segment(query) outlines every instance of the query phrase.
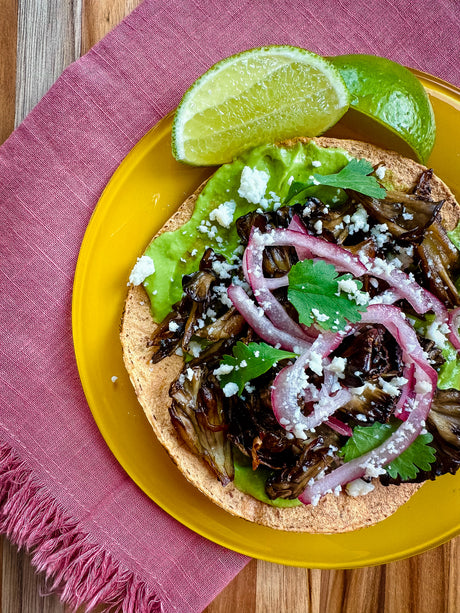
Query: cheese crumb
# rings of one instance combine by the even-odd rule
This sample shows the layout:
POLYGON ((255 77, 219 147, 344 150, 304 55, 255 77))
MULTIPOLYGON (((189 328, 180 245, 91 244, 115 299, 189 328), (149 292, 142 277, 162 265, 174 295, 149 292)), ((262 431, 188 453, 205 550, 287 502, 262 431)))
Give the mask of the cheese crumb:
POLYGON ((314 308, 311 309, 312 314, 318 322, 324 322, 330 319, 330 317, 329 316, 325 314, 320 312, 318 309, 314 308))
POLYGON ((241 176, 240 186, 238 190, 238 195, 253 204, 260 204, 263 197, 264 197, 270 176, 265 171, 261 171, 245 166, 243 169, 241 176))
POLYGON ((344 279, 338 281, 338 288, 339 292, 335 295, 340 295, 341 290, 348 295, 351 300, 355 300, 356 304, 361 305, 368 305, 370 297, 368 293, 366 292, 359 291, 357 283, 352 279, 344 279))
POLYGON ((236 203, 233 199, 225 202, 221 204, 215 209, 210 212, 209 217, 210 221, 216 221, 220 225, 225 228, 229 228, 233 221, 233 217, 236 209, 236 203))
POLYGON ((353 294, 357 292, 358 290, 357 282, 352 279, 343 279, 338 281, 338 288, 339 290, 349 294, 353 294))
POLYGON ((368 494, 369 493, 374 490, 374 484, 371 482, 369 483, 360 478, 350 482, 346 486, 346 490, 348 494, 353 497, 356 497, 368 494))
POLYGON ((224 386, 223 391, 223 392, 226 397, 230 397, 237 394, 238 392, 238 386, 236 383, 230 382, 224 386))
POLYGON ((179 325, 175 322, 174 321, 170 321, 168 327, 169 331, 174 332, 175 332, 179 329, 179 325))
POLYGON ((330 364, 326 368, 326 370, 337 374, 339 378, 344 378, 344 371, 347 363, 347 359, 342 357, 335 356, 332 360, 330 364))
POLYGON ((130 284, 136 286, 140 285, 148 276, 152 275, 155 271, 154 263, 151 257, 144 255, 137 259, 137 261, 131 272, 128 285, 130 284))
POLYGON ((197 342, 192 340, 189 344, 189 351, 193 357, 198 357, 201 353, 201 345, 197 342))
POLYGON ((348 227, 349 234, 352 235, 362 230, 365 232, 369 231, 368 216, 367 211, 359 204, 357 208, 353 214, 350 219, 351 223, 348 227))
POLYGON ((417 381, 415 387, 415 392, 420 394, 424 394, 432 391, 432 384, 428 381, 417 381))
POLYGON ((426 333, 426 338, 433 341, 437 347, 441 348, 441 349, 445 347, 447 340, 445 334, 449 334, 449 328, 446 324, 442 324, 434 320, 427 328, 426 333))
POLYGON ((377 224, 371 229, 371 233, 373 236, 377 245, 377 247, 382 248, 385 243, 391 239, 391 235, 388 231, 388 225, 385 223, 381 224, 377 224))
POLYGON ((319 376, 321 376, 323 372, 322 362, 322 358, 320 354, 315 352, 311 352, 309 359, 309 366, 311 370, 319 376))
POLYGON ((407 378, 401 377, 393 377, 390 381, 386 381, 381 377, 379 377, 378 381, 381 386, 383 392, 393 397, 399 396, 401 386, 402 387, 409 382, 407 378))

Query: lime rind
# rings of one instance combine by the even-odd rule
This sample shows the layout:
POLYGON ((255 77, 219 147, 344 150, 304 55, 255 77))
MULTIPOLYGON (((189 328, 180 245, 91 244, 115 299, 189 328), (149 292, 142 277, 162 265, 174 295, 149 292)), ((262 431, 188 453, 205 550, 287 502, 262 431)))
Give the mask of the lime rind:
POLYGON ((193 165, 212 165, 228 162, 244 150, 262 143, 285 139, 299 134, 313 136, 322 133, 337 122, 349 107, 349 95, 348 90, 338 70, 325 59, 305 49, 284 45, 274 45, 247 50, 223 60, 213 66, 196 81, 185 94, 176 112, 172 130, 172 152, 177 160, 193 165))
POLYGON ((350 93, 350 107, 378 122, 405 141, 414 152, 419 161, 426 162, 434 146, 436 133, 434 113, 428 95, 417 77, 407 68, 389 59, 367 54, 352 54, 329 58, 342 75, 350 93))

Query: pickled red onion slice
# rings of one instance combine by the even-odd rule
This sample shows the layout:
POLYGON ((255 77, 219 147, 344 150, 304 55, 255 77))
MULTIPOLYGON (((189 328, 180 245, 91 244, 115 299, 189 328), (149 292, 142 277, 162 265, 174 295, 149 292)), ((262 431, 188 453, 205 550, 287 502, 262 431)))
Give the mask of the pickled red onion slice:
POLYGON ((393 336, 402 349, 403 353, 403 360, 409 363, 413 361, 430 367, 424 352, 418 340, 416 332, 407 322, 404 316, 399 308, 392 305, 377 304, 373 304, 368 306, 366 311, 361 313, 361 324, 379 324, 385 327, 393 336))
POLYGON ((341 435, 351 437, 353 432, 349 425, 344 423, 337 418, 332 415, 326 422, 331 428, 341 435))
MULTIPOLYGON (((280 303, 274 296, 267 285, 267 280, 264 276, 263 271, 263 258, 264 244, 259 242, 259 240, 254 238, 257 233, 257 237, 270 236, 267 234, 263 235, 253 230, 249 242, 248 246, 244 253, 242 265, 246 279, 250 285, 256 300, 266 315, 272 322, 275 326, 294 336, 308 340, 312 340, 300 325, 293 320, 280 303)), ((273 279, 271 284, 273 287, 273 279)))
MULTIPOLYGON (((397 299, 404 299, 408 301, 418 314, 423 314, 430 310, 434 312, 441 323, 447 323, 448 319, 447 310, 442 302, 427 290, 421 287, 414 278, 398 268, 379 258, 371 258, 363 254, 355 255, 340 246, 309 234, 299 220, 294 217, 290 225, 293 229, 275 229, 263 234, 255 229, 252 233, 243 258, 243 270, 259 304, 266 303, 267 308, 274 311, 277 317, 286 317, 281 313, 280 308, 285 312, 281 305, 270 304, 274 298, 268 295, 269 290, 262 269, 263 249, 269 246, 291 246, 295 247, 299 255, 319 258, 334 265, 339 271, 347 271, 357 277, 367 275, 386 281, 391 287, 391 303, 397 299), (248 264, 255 264, 254 268, 248 264)), ((377 302, 378 296, 373 299, 377 302)), ((273 320, 268 312, 268 317, 273 320)))
MULTIPOLYGON (((304 225, 301 221, 298 215, 294 215, 287 229, 299 232, 305 235, 308 235, 308 232, 304 225)), ((296 252, 299 259, 301 261, 305 259, 311 259, 315 256, 309 249, 300 247, 296 247, 296 252)))
POLYGON ((287 273, 285 276, 279 277, 269 278, 265 278, 264 281, 266 288, 270 290, 270 291, 281 288, 282 287, 287 287, 289 284, 289 279, 287 273))
POLYGON ((305 370, 314 359, 315 363, 312 369, 327 368, 327 363, 323 363, 323 359, 339 346, 343 339, 345 333, 328 333, 318 337, 310 348, 299 356, 292 366, 287 366, 280 371, 274 380, 271 393, 271 403, 273 412, 279 424, 288 431, 307 431, 313 429, 325 421, 342 406, 351 399, 351 393, 348 389, 341 387, 337 390, 333 390, 331 378, 325 377, 323 384, 319 390, 308 384, 305 370), (305 415, 300 411, 299 396, 304 395, 307 388, 313 401, 317 400, 310 415, 305 415))
POLYGON ((403 421, 406 420, 413 405, 413 402, 415 398, 415 364, 411 363, 408 368, 407 365, 403 372, 403 377, 407 379, 407 383, 404 387, 396 405, 394 412, 394 415, 403 421))
POLYGON ((263 255, 263 248, 271 246, 290 246, 307 250, 314 257, 322 259, 334 265, 339 269, 348 271, 356 276, 368 274, 368 270, 358 257, 340 246, 318 238, 304 232, 287 229, 274 229, 266 233, 262 233, 258 230, 253 231, 245 251, 256 254, 258 264, 257 271, 247 270, 248 276, 248 282, 252 285, 248 275, 251 271, 253 280, 260 284, 261 259, 263 255))
POLYGON ((391 287, 393 295, 397 295, 400 299, 405 299, 414 309, 418 314, 423 314, 430 310, 434 312, 441 323, 447 322, 447 310, 442 302, 427 290, 422 287, 416 282, 414 278, 390 263, 388 263, 380 258, 370 258, 362 254, 360 258, 366 268, 369 275, 387 282, 391 287))
POLYGON ((254 303, 241 286, 231 285, 227 291, 228 297, 236 308, 259 337, 268 343, 274 346, 278 346, 288 351, 297 352, 308 349, 311 344, 303 338, 297 337, 277 328, 273 324, 254 303))

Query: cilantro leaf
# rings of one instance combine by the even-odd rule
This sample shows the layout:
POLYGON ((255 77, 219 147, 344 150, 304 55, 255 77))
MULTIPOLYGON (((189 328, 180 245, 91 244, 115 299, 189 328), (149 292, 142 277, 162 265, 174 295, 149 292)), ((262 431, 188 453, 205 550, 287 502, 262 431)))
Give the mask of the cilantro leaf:
MULTIPOLYGON (((429 432, 418 436, 416 440, 398 457, 386 466, 386 470, 393 479, 400 476, 403 481, 415 478, 419 470, 430 470, 430 466, 435 460, 435 449, 428 444, 434 439, 429 432)), ((393 422, 385 425, 377 422, 368 427, 358 426, 353 429, 353 435, 339 452, 347 462, 359 457, 381 445, 402 424, 398 419, 393 422)))
POLYGON ((368 452, 382 444, 395 430, 390 424, 382 424, 379 422, 374 422, 374 424, 367 426, 356 426, 353 430, 353 434, 339 452, 343 457, 346 463, 368 452))
POLYGON ((296 202, 302 202, 312 196, 316 197, 326 205, 332 208, 339 207, 347 202, 348 198, 347 194, 343 189, 331 187, 324 185, 319 185, 313 181, 314 178, 312 174, 312 180, 305 183, 297 181, 293 181, 290 186, 288 193, 285 199, 285 204, 288 204, 296 196, 296 202))
POLYGON ((381 187, 376 178, 369 175, 374 170, 372 164, 368 161, 364 159, 352 159, 345 167, 336 174, 326 175, 314 174, 314 179, 321 184, 344 189, 350 189, 365 195, 376 198, 384 198, 386 194, 385 189, 381 187))
MULTIPOLYGON (((325 330, 341 330, 345 328, 348 322, 358 322, 361 318, 360 311, 366 310, 365 306, 357 304, 356 300, 352 295, 339 290, 339 282, 353 279, 351 274, 347 274, 337 277, 338 273, 334 266, 321 260, 304 260, 293 265, 289 273, 288 299, 294 306, 298 312, 300 322, 308 326, 312 325, 316 321, 325 330)), ((358 297, 362 294, 359 290, 363 287, 359 280, 354 280, 358 297)))
POLYGON ((370 175, 374 169, 371 163, 364 159, 351 159, 349 163, 337 173, 326 175, 322 175, 317 173, 313 174, 308 182, 304 183, 295 181, 291 184, 286 201, 290 201, 293 197, 298 195, 305 191, 312 192, 312 188, 319 185, 333 187, 345 190, 349 189, 374 198, 380 199, 386 197, 386 190, 380 185, 375 176, 370 175))
POLYGON ((298 354, 274 348, 266 343, 258 343, 252 342, 247 345, 240 341, 233 347, 233 356, 225 355, 220 363, 220 368, 227 366, 232 368, 229 373, 218 375, 222 389, 228 383, 234 383, 238 385, 238 394, 242 393, 247 382, 258 377, 266 372, 279 361, 283 359, 294 358, 298 357, 298 354))

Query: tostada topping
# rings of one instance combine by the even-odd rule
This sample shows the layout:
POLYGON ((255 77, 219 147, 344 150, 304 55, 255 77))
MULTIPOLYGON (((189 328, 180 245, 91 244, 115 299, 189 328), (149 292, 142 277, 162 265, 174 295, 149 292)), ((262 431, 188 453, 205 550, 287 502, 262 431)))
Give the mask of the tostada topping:
POLYGON ((377 478, 384 484, 418 481, 458 469, 460 462, 460 407, 452 400, 460 389, 459 336, 460 299, 454 282, 460 270, 460 255, 440 223, 441 203, 430 200, 430 171, 423 172, 412 194, 391 183, 391 170, 351 156, 344 150, 321 148, 311 142, 288 148, 264 146, 219 169, 199 196, 193 217, 177 231, 159 236, 145 252, 155 264, 155 273, 144 282, 157 318, 166 315, 150 342, 153 363, 175 353, 185 356, 184 369, 171 387, 171 420, 185 442, 208 463, 223 485, 245 473, 244 491, 248 491, 247 470, 238 468, 247 458, 255 474, 264 474, 264 501, 273 504, 285 499, 316 505, 325 494, 347 491, 353 496, 373 490, 361 484, 377 478), (438 253, 434 237, 442 237, 438 253), (160 296, 151 290, 164 288, 160 296))

